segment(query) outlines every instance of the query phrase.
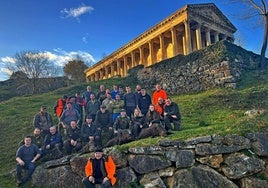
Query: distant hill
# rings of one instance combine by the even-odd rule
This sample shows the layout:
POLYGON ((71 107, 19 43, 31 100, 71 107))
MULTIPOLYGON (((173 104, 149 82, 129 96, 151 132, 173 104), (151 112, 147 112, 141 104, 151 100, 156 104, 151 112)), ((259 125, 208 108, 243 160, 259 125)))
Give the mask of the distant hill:
MULTIPOLYGON (((9 99, 13 97, 27 95, 27 94, 31 94, 31 92, 30 88, 26 83, 22 84, 15 79, 8 79, 8 80, 0 82, 0 101, 8 100, 9 99)), ((68 86, 70 82, 66 77, 57 77, 53 78, 40 78, 38 82, 42 86, 40 90, 39 89, 37 94, 45 93, 51 91, 64 87, 68 86)))

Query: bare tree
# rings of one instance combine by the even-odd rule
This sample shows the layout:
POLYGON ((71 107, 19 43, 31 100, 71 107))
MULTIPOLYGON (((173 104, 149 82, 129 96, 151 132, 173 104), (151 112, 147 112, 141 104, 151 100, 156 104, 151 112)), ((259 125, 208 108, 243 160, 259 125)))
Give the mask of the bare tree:
POLYGON ((267 8, 268 4, 267 0, 231 0, 228 2, 235 3, 241 3, 246 6, 247 10, 243 13, 243 19, 250 19, 256 17, 261 17, 261 24, 263 28, 264 32, 263 33, 263 39, 261 51, 261 58, 259 64, 259 68, 262 69, 266 66, 265 65, 266 57, 265 56, 267 48, 268 32, 268 10, 267 8))
POLYGON ((14 63, 8 63, 7 68, 13 73, 11 78, 15 78, 17 83, 22 87, 26 87, 26 86, 31 89, 31 93, 34 94, 38 93, 38 89, 39 91, 41 87, 42 89, 42 84, 39 84, 41 78, 48 78, 53 76, 57 74, 57 70, 58 70, 52 62, 50 62, 48 56, 45 54, 47 53, 27 51, 26 52, 16 53, 14 57, 14 63))

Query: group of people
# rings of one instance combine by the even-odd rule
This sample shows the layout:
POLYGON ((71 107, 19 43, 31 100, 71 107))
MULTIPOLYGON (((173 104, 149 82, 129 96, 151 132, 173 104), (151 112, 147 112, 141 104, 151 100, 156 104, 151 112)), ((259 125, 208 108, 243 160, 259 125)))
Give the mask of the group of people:
POLYGON ((125 88, 114 85, 112 89, 106 89, 104 85, 100 85, 98 93, 91 90, 91 86, 87 86, 87 90, 82 95, 78 92, 73 96, 68 97, 65 95, 61 98, 57 100, 53 108, 55 116, 58 116, 58 126, 54 125, 52 116, 47 111, 47 106, 42 106, 39 113, 35 115, 33 122, 34 130, 33 135, 25 137, 22 146, 18 149, 16 158, 17 162, 17 176, 20 184, 25 183, 31 175, 31 164, 39 158, 49 155, 55 158, 59 158, 65 155, 69 155, 80 150, 85 145, 90 142, 94 144, 95 148, 102 148, 105 143, 119 134, 123 130, 127 129, 135 140, 137 139, 142 129, 150 127, 154 123, 162 124, 168 132, 181 130, 181 117, 178 105, 169 98, 167 92, 158 84, 156 84, 152 97, 147 93, 145 88, 137 85, 133 93, 130 86, 126 86, 125 88), (31 149, 31 155, 23 156, 24 150, 33 145, 37 146, 31 149), (29 168, 28 173, 22 180, 21 175, 21 168, 29 168))

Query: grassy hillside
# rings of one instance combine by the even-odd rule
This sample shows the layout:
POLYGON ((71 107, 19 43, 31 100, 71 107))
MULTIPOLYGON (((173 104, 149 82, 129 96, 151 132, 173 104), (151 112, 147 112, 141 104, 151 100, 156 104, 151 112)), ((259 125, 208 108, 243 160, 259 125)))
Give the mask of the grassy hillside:
MULTIPOLYGON (((219 88, 199 93, 176 96, 172 96, 173 100, 180 105, 182 117, 182 131, 176 133, 168 136, 169 139, 185 139, 205 135, 218 134, 222 135, 229 134, 238 134, 242 135, 248 132, 264 131, 268 132, 268 115, 267 111, 268 107, 268 69, 263 74, 259 75, 257 71, 245 72, 241 82, 238 85, 238 89, 223 89, 219 88), (265 113, 254 118, 250 118, 242 114, 246 111, 254 108, 261 108, 266 110, 265 113)), ((53 114, 52 108, 56 99, 62 96, 63 94, 72 95, 77 91, 83 92, 88 84, 85 83, 80 85, 61 89, 41 95, 17 97, 11 99, 0 103, 0 137, 1 141, 0 154, 0 187, 14 187, 15 183, 15 179, 5 175, 15 169, 15 153, 17 149, 19 141, 27 134, 31 134, 33 128, 32 123, 34 115, 38 112, 41 105, 47 105, 49 113, 53 114)), ((90 83, 95 92, 99 84, 103 84, 110 88, 115 84, 130 85, 133 89, 136 84, 135 80, 118 78, 105 81, 90 83)), ((121 146, 122 149, 129 147, 140 145, 156 144, 160 138, 149 138, 144 141, 137 141, 121 146)), ((57 122, 55 117, 54 122, 57 122)), ((148 88, 150 91, 152 88, 148 88)))

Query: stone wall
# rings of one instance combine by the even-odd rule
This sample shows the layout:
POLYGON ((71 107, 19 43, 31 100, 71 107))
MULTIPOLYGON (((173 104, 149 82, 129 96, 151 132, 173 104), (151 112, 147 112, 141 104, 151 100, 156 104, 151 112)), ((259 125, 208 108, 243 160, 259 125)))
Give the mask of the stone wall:
MULTIPOLYGON (((162 188, 183 187, 199 188, 203 187, 214 188, 239 188, 247 188, 251 187, 258 188, 268 188, 268 133, 250 133, 244 136, 234 135, 221 136, 219 135, 212 135, 195 138, 187 140, 169 140, 164 138, 159 141, 158 145, 152 146, 130 148, 126 151, 120 151, 115 147, 105 148, 104 152, 113 157, 117 167, 117 182, 115 187, 123 188, 132 187, 162 188)), ((84 167, 88 158, 94 154, 90 153, 65 157, 57 160, 47 162, 41 165, 37 166, 32 178, 32 184, 35 186, 46 187, 77 188, 82 187, 81 181, 84 176, 84 167)))
POLYGON ((197 92, 217 87, 227 87, 236 88, 237 82, 240 81, 243 71, 249 69, 256 69, 259 61, 259 55, 257 55, 233 44, 226 41, 222 41, 203 49, 192 53, 187 56, 180 55, 163 61, 149 67, 144 68, 141 66, 135 68, 129 71, 129 75, 135 77, 147 88, 153 88, 156 83, 161 84, 166 91, 171 94, 179 94, 191 92, 197 92))

